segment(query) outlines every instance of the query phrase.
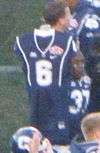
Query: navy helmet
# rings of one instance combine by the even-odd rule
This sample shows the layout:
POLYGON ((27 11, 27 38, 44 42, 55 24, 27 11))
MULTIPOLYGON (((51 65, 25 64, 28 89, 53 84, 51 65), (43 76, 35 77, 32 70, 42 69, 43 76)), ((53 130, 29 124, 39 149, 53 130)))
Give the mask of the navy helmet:
POLYGON ((41 138, 42 138, 42 136, 38 129, 37 129, 33 127, 29 127, 31 126, 27 127, 23 127, 17 130, 12 136, 10 140, 10 144, 11 150, 12 153, 29 153, 30 152, 29 148, 27 144, 29 143, 31 138, 33 138, 35 132, 36 134, 38 132, 39 133, 41 138))

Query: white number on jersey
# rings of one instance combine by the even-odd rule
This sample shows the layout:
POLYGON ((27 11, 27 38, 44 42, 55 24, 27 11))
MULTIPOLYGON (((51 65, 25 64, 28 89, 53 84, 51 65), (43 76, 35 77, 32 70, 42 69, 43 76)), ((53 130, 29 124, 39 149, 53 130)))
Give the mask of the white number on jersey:
POLYGON ((51 84, 52 82, 52 63, 50 61, 44 60, 40 60, 36 62, 36 80, 38 84, 38 85, 43 86, 47 86, 51 84))
POLYGON ((89 100, 90 92, 86 90, 82 90, 82 92, 79 90, 76 89, 72 91, 71 94, 71 99, 75 101, 75 104, 73 106, 69 106, 69 112, 73 114, 76 114, 82 111, 82 112, 86 112, 84 111, 88 108, 87 107, 89 100), (85 101, 84 99, 85 97, 85 101), (83 107, 85 108, 82 108, 83 107))

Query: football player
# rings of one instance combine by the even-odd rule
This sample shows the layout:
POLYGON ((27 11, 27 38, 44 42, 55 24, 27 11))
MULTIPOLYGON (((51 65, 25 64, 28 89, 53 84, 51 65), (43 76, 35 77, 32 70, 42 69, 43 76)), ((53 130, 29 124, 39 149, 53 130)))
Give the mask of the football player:
POLYGON ((95 33, 95 40, 93 42, 93 46, 92 44, 93 48, 92 46, 93 51, 90 57, 88 65, 89 73, 89 74, 92 79, 92 83, 91 94, 91 98, 93 102, 93 105, 90 111, 100 111, 100 93, 99 95, 100 91, 100 33, 95 33))
MULTIPOLYGON (((100 10, 100 1, 98 0, 73 0, 71 1, 69 0, 67 1, 70 7, 71 9, 72 7, 73 12, 73 16, 76 20, 77 19, 79 25, 77 29, 77 33, 80 39, 80 44, 83 55, 87 58, 91 55, 91 51, 93 51, 92 46, 92 44, 95 39, 95 32, 99 34, 97 34, 100 35, 100 23, 100 19, 97 9, 100 10)), ((99 37, 99 41, 100 40, 100 36, 99 37)))
POLYGON ((67 89, 67 94, 65 103, 68 105, 68 120, 70 132, 70 140, 71 140, 77 135, 81 135, 80 122, 81 120, 88 111, 88 108, 90 104, 90 94, 91 84, 91 80, 87 74, 86 75, 85 66, 85 59, 83 55, 80 51, 78 51, 76 56, 71 60, 70 65, 70 71, 71 75, 70 75, 69 79, 67 79, 66 87, 65 92, 67 89))
POLYGON ((43 138, 42 135, 39 130, 33 127, 29 126, 25 127, 23 127, 18 129, 12 136, 10 140, 10 144, 11 152, 14 153, 56 153, 56 151, 52 149, 52 148, 51 144, 47 138, 43 138))
MULTIPOLYGON (((50 142, 47 138, 43 138, 43 137, 39 130, 33 127, 27 126, 28 127, 23 127, 17 130, 13 135, 10 140, 10 144, 11 150, 12 153, 57 153, 57 150, 54 150, 50 142)), ((96 113, 92 113, 87 115, 82 119, 81 126, 82 132, 84 136, 85 140, 84 142, 78 142, 72 141, 68 152, 66 149, 65 153, 100 153, 100 117, 100 113, 98 112, 96 113)), ((60 152, 63 153, 63 151, 60 152)))
POLYGON ((74 143, 74 142, 72 143, 70 149, 71 147, 71 153, 100 153, 100 112, 94 112, 96 113, 91 113, 85 116, 82 120, 81 125, 81 129, 84 136, 86 142, 78 144, 79 143, 74 143))
POLYGON ((88 74, 92 79, 92 86, 91 101, 93 101, 91 106, 90 111, 99 111, 100 109, 100 102, 99 104, 100 98, 99 94, 100 90, 100 78, 99 80, 100 74, 100 55, 99 50, 100 42, 100 1, 98 0, 74 0, 70 1, 70 0, 68 2, 71 7, 72 9, 73 7, 73 17, 76 18, 79 24, 79 26, 77 30, 77 33, 79 37, 80 43, 80 47, 82 52, 86 59, 86 70, 88 74), (96 51, 97 49, 98 51, 96 51))
POLYGON ((23 70, 25 74, 27 85, 28 92, 29 96, 30 114, 31 125, 32 125, 38 128, 43 134, 45 136, 50 139, 50 141, 54 144, 60 144, 64 143, 65 144, 69 143, 68 136, 68 129, 66 124, 65 126, 66 120, 65 115, 61 109, 61 105, 63 104, 62 95, 60 89, 62 85, 64 71, 66 67, 66 72, 68 71, 67 64, 69 59, 73 58, 76 54, 77 50, 76 44, 74 38, 74 34, 69 32, 69 31, 64 30, 66 29, 66 25, 69 26, 70 14, 69 8, 63 3, 53 2, 52 3, 48 3, 45 8, 44 14, 44 18, 47 24, 49 24, 48 28, 46 27, 47 28, 34 29, 34 31, 29 33, 26 33, 19 37, 17 35, 16 40, 14 47, 14 51, 20 56, 23 63, 23 70))
POLYGON ((69 4, 73 9, 73 14, 74 18, 76 18, 79 24, 77 31, 77 33, 80 38, 80 43, 82 52, 85 57, 88 57, 92 49, 92 42, 94 38, 94 33, 98 31, 100 34, 100 20, 99 16, 96 11, 95 9, 97 8, 96 2, 98 1, 98 6, 100 10, 100 1, 98 0, 73 0, 71 4, 70 2, 69 4))

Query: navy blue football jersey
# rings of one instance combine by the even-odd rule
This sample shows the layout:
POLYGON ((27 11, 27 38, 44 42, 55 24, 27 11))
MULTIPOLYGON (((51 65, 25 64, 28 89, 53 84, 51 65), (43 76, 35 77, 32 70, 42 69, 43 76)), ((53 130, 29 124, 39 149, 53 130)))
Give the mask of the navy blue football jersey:
POLYGON ((66 85, 67 96, 66 99, 66 105, 68 108, 68 116, 70 131, 70 139, 72 140, 77 134, 81 134, 80 125, 81 120, 88 111, 88 107, 90 102, 90 94, 91 82, 89 77, 87 76, 85 76, 80 79, 82 80, 77 80, 75 81, 72 79, 69 80, 66 85))
POLYGON ((88 3, 90 4, 88 5, 92 5, 91 6, 98 15, 100 16, 100 1, 98 0, 84 0, 88 3))
POLYGON ((73 36, 68 34, 67 32, 63 33, 64 32, 59 32, 52 30, 41 30, 35 29, 33 33, 29 33, 25 34, 20 37, 16 37, 16 42, 14 48, 15 52, 22 57, 23 65, 23 69, 25 73, 27 80, 28 86, 31 87, 45 87, 53 85, 56 85, 61 86, 62 80, 62 76, 64 67, 64 62, 66 61, 66 57, 70 56, 70 57, 74 55, 77 50, 75 47, 75 43, 73 39, 73 36), (61 54, 54 54, 53 51, 55 50, 61 50, 64 52, 61 54))
POLYGON ((93 141, 94 142, 86 142, 82 143, 72 142, 70 146, 70 149, 71 153, 97 153, 99 144, 97 142, 93 141))
POLYGON ((92 89, 91 100, 92 102, 90 106, 90 111, 93 111, 100 110, 100 103, 99 105, 100 98, 99 94, 100 90, 100 86, 99 85, 100 83, 98 83, 100 79, 98 79, 100 74, 96 69, 98 69, 100 61, 99 49, 100 43, 100 1, 96 0, 80 0, 80 2, 77 6, 74 11, 74 17, 78 20, 79 26, 78 30, 77 31, 78 36, 79 34, 80 46, 81 50, 86 59, 86 70, 88 74, 92 79, 92 89))
POLYGON ((91 108, 90 106, 90 111, 93 111, 91 112, 96 111, 100 111, 100 54, 99 56, 97 55, 93 57, 91 57, 90 63, 92 63, 88 66, 90 66, 90 75, 93 81, 92 82, 91 98, 93 102, 91 108))
POLYGON ((79 36, 80 42, 80 47, 83 54, 86 58, 90 58, 89 57, 93 49, 93 44, 96 38, 97 37, 99 36, 100 38, 100 18, 92 4, 91 4, 92 2, 84 0, 85 1, 80 1, 80 2, 75 9, 73 14, 74 18, 76 18, 78 20, 79 26, 77 30, 77 35, 79 36))
POLYGON ((15 48, 15 52, 20 56, 23 63, 23 70, 25 74, 28 87, 29 100, 30 104, 30 121, 31 125, 38 127, 38 128, 43 134, 45 136, 51 140, 52 144, 67 144, 69 143, 68 134, 68 127, 66 115, 66 111, 64 111, 62 103, 64 103, 63 92, 62 88, 63 77, 64 73, 68 71, 67 64, 68 60, 74 56, 75 56, 77 50, 73 34, 69 32, 58 32, 54 30, 39 30, 35 29, 33 33, 29 33, 16 38, 15 48), (54 52, 55 50, 59 52, 59 50, 62 51, 62 54, 55 54, 54 52))

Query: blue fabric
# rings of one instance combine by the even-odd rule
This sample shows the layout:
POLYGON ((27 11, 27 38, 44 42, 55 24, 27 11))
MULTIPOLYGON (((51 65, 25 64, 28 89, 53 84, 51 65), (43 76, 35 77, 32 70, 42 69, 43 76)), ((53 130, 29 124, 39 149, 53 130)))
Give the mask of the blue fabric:
POLYGON ((92 151, 96 151, 98 146, 98 143, 94 142, 82 143, 72 142, 70 146, 71 153, 91 153, 92 151))

